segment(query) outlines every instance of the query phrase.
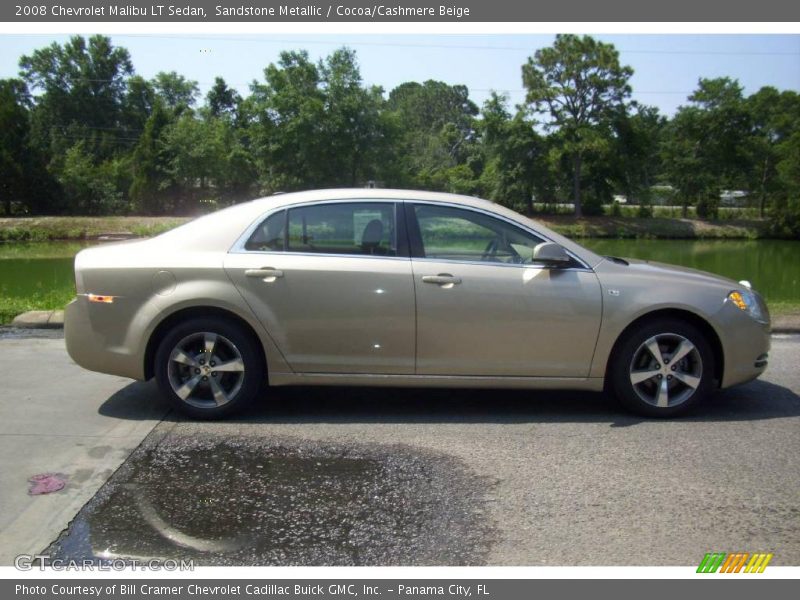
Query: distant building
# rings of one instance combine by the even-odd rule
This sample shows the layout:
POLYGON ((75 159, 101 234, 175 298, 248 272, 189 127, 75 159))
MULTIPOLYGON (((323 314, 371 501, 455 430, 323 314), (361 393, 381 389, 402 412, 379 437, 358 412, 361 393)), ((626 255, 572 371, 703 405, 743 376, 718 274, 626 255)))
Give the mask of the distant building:
POLYGON ((746 191, 738 190, 723 190, 720 194, 720 205, 728 207, 746 207, 748 202, 747 200, 748 194, 746 191))

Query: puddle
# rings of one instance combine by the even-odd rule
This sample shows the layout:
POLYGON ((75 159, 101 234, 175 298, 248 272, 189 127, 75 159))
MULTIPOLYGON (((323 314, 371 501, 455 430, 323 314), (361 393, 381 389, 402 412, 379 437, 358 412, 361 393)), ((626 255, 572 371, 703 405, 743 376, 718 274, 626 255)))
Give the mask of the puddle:
POLYGON ((143 445, 82 510, 48 552, 53 559, 193 559, 196 565, 408 565, 431 564, 463 565, 484 563, 492 533, 484 518, 487 482, 467 472, 460 463, 447 456, 421 454, 406 446, 332 445, 292 440, 266 442, 259 438, 224 438, 168 435, 158 442, 143 445))

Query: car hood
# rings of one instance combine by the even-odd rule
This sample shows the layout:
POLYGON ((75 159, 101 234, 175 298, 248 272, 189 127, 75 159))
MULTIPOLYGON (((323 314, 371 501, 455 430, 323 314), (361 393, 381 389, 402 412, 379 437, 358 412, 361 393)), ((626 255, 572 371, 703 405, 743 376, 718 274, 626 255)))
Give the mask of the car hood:
MULTIPOLYGON (((625 258, 624 261, 629 264, 626 266, 618 263, 614 263, 634 277, 643 276, 651 278, 689 280, 698 283, 702 283, 734 289, 741 286, 734 280, 704 271, 685 267, 656 262, 625 258)), ((614 262, 608 257, 605 262, 614 262)))

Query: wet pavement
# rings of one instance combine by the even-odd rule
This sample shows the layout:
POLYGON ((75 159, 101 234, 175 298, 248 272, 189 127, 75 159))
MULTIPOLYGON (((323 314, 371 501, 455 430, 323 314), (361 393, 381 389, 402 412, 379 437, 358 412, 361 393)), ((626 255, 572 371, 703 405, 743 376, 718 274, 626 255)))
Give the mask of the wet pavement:
POLYGON ((0 326, 0 340, 9 339, 63 339, 64 335, 64 328, 53 328, 49 329, 43 328, 24 328, 8 326, 0 326))
POLYGON ((171 426, 167 422, 157 429, 79 514, 59 540, 46 553, 57 559, 193 559, 197 565, 459 565, 484 564, 493 534, 484 518, 487 484, 450 457, 400 446, 367 444, 329 444, 288 438, 283 440, 242 437, 166 435, 171 426))
POLYGON ((61 339, 14 339, 1 342, 12 372, 23 372, 34 356, 43 365, 41 378, 9 378, 12 388, 2 413, 0 519, 8 521, 0 536, 6 556, 48 548, 55 557, 196 558, 196 564, 694 565, 709 551, 774 552, 773 565, 800 564, 800 370, 800 335, 775 335, 767 372, 759 380, 715 394, 681 420, 648 420, 629 415, 603 394, 501 390, 330 388, 275 388, 242 414, 222 422, 192 422, 167 413, 155 385, 90 373, 68 363, 61 339), (63 491, 32 497, 27 494, 32 473, 61 472, 69 479, 63 491))

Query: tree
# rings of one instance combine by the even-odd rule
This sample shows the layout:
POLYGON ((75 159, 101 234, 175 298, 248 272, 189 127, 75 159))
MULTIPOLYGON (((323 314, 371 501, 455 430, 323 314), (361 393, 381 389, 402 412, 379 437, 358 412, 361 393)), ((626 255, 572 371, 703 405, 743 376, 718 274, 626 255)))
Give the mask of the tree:
POLYGON ((0 145, 0 188, 5 215, 10 216, 12 212, 12 200, 22 200, 26 194, 25 157, 27 150, 27 141, 29 130, 28 113, 26 105, 31 102, 23 81, 5 79, 0 81, 0 131, 2 131, 2 145, 0 145))
POLYGON ((684 217, 691 202, 696 201, 698 216, 716 216, 720 193, 724 189, 746 189, 751 163, 748 153, 751 119, 742 95, 742 89, 738 82, 729 78, 699 79, 698 88, 689 98, 690 104, 680 108, 668 127, 664 145, 665 170, 670 182, 676 187, 684 208, 684 217))
POLYGON ((30 136, 30 118, 29 111, 32 101, 24 82, 17 79, 2 79, 0 83, 0 170, 0 196, 6 217, 12 215, 12 206, 16 203, 26 212, 40 213, 44 210, 60 210, 60 196, 54 182, 47 171, 45 161, 39 150, 31 145, 30 136))
POLYGON ((468 88, 460 85, 452 86, 442 82, 428 80, 421 84, 414 82, 401 84, 389 94, 388 109, 395 124, 395 163, 391 177, 397 185, 455 192, 472 193, 477 185, 476 173, 473 166, 476 155, 476 132, 475 117, 478 113, 478 107, 469 100, 468 88))
POLYGON ((546 142, 535 130, 532 123, 527 120, 523 111, 518 111, 513 117, 507 110, 508 97, 493 92, 482 108, 479 130, 481 147, 484 155, 484 163, 480 178, 481 192, 491 199, 514 208, 520 208, 532 214, 534 195, 547 199, 553 195, 554 183, 547 158, 548 150, 546 142))
POLYGON ((620 65, 618 53, 613 45, 600 42, 589 36, 558 35, 552 47, 540 49, 522 67, 523 84, 527 90, 526 100, 535 112, 548 114, 550 119, 545 125, 550 129, 557 129, 563 142, 564 152, 568 154, 572 163, 573 196, 576 216, 581 216, 581 178, 584 155, 604 142, 600 129, 606 125, 613 114, 624 109, 624 103, 631 91, 628 81, 634 72, 630 67, 620 65))
POLYGON ((82 141, 83 147, 95 160, 104 160, 113 157, 129 146, 129 137, 121 127, 123 123, 123 108, 127 81, 134 71, 127 49, 112 46, 109 37, 96 35, 87 40, 80 36, 74 36, 62 46, 56 43, 20 58, 21 73, 32 89, 42 92, 36 99, 32 115, 32 140, 55 161, 56 170, 67 150, 82 141))
POLYGON ((800 129, 800 95, 793 91, 780 92, 772 87, 764 87, 745 100, 753 130, 748 141, 748 153, 752 166, 748 170, 750 174, 750 190, 758 193, 759 203, 759 213, 761 217, 765 216, 768 199, 779 196, 787 180, 779 176, 777 165, 781 158, 781 149, 790 137, 800 129))
POLYGON ((216 76, 214 85, 208 93, 206 97, 206 104, 209 114, 213 117, 223 117, 235 119, 238 108, 242 100, 241 96, 233 89, 228 87, 224 79, 216 76))
POLYGON ((714 186, 713 178, 707 166, 707 159, 703 139, 705 129, 704 116, 698 107, 681 107, 666 128, 663 146, 663 157, 666 177, 675 188, 683 209, 684 218, 688 216, 688 208, 694 200, 707 194, 714 186))
POLYGON ((151 114, 156 100, 156 91, 151 83, 139 75, 134 75, 128 79, 126 93, 122 102, 123 121, 126 133, 129 137, 138 138, 141 134, 147 121, 151 114))
POLYGON ((151 83, 156 93, 162 100, 165 106, 179 112, 191 107, 195 104, 199 91, 196 82, 188 79, 174 71, 157 73, 151 83))
POLYGON ((661 146, 667 119, 661 115, 656 107, 641 105, 634 102, 631 106, 635 112, 620 114, 613 122, 614 141, 610 157, 616 169, 615 175, 617 188, 629 198, 636 201, 645 208, 646 215, 650 201, 650 189, 662 169, 661 146))
POLYGON ((383 109, 384 101, 379 87, 364 88, 353 50, 341 48, 316 65, 310 61, 307 52, 283 52, 278 63, 269 65, 264 72, 265 82, 252 84, 252 95, 244 105, 252 131, 253 145, 270 188, 288 190, 322 186, 355 185, 374 179, 383 162, 383 152, 386 146, 388 122, 383 109))
POLYGON ((89 153, 85 151, 84 142, 80 141, 66 151, 59 180, 61 185, 74 213, 85 215, 103 215, 120 213, 124 211, 123 199, 116 182, 118 164, 111 160, 97 164, 89 153))
POLYGON ((324 163, 327 171, 326 178, 332 185, 341 184, 352 186, 376 179, 384 161, 388 132, 387 122, 384 113, 383 90, 378 86, 363 87, 360 71, 354 50, 343 48, 334 52, 318 65, 324 96, 325 117, 322 130, 322 138, 325 149, 324 163))
POLYGON ((320 144, 325 101, 317 66, 309 60, 308 52, 282 52, 277 64, 270 64, 264 71, 264 83, 254 82, 251 86, 252 93, 245 106, 251 126, 254 149, 268 188, 275 190, 291 190, 317 186, 325 179, 320 170, 323 160, 323 155, 320 144))
POLYGON ((162 100, 158 97, 153 106, 152 111, 145 124, 144 129, 134 150, 131 161, 133 176, 129 194, 137 211, 147 214, 165 214, 173 208, 175 185, 168 168, 171 157, 163 142, 166 129, 173 119, 172 112, 165 108, 162 100))

